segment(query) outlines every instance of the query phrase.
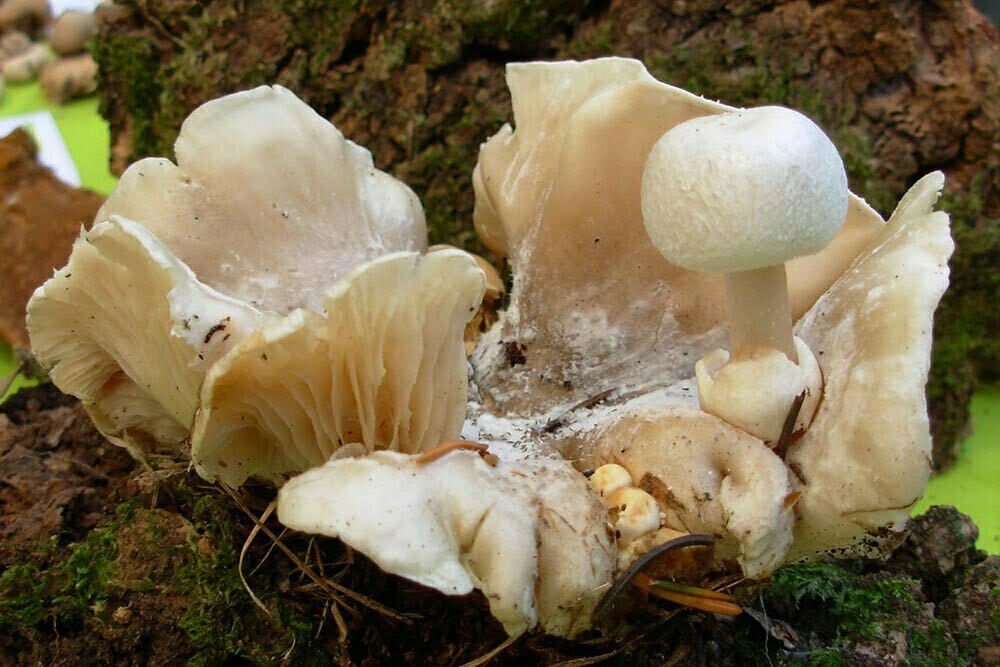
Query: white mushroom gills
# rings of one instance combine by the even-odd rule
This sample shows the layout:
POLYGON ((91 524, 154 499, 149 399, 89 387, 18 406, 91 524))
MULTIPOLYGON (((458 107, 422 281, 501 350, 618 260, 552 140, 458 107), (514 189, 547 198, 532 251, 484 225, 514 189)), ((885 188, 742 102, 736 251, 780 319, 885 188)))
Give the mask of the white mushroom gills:
MULTIPOLYGON (((751 362, 776 350, 798 365, 800 351, 793 338, 792 321, 784 263, 796 257, 817 253, 830 243, 846 219, 848 200, 846 172, 836 148, 820 128, 801 113, 780 107, 764 107, 693 119, 666 132, 650 151, 643 174, 641 200, 644 223, 651 240, 665 259, 686 269, 725 273, 730 321, 730 363, 751 362)), ((774 420, 770 420, 754 434, 769 442, 776 438, 774 420)), ((807 388, 806 379, 793 371, 784 383, 807 388)), ((784 416, 789 406, 761 406, 769 411, 784 416)), ((727 414, 712 413, 728 421, 727 414)))

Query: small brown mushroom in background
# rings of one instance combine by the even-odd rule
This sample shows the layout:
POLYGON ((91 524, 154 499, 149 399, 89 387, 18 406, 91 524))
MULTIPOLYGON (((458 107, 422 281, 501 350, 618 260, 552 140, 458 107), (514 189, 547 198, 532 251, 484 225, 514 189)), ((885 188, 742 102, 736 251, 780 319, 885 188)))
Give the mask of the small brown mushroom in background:
POLYGON ((29 37, 23 32, 16 30, 12 30, 3 33, 0 37, 0 66, 9 59, 18 55, 24 52, 30 47, 32 43, 29 37))
POLYGON ((2 74, 8 81, 25 82, 33 80, 38 76, 42 69, 51 59, 51 54, 47 46, 43 44, 36 43, 29 46, 25 51, 5 61, 2 67, 2 74))
POLYGON ((96 20, 93 13, 73 11, 68 11, 61 14, 54 22, 49 39, 49 43, 54 52, 61 56, 69 56, 81 53, 85 50, 89 41, 96 33, 96 20))
POLYGON ((89 54, 83 54, 59 59, 46 65, 41 71, 40 82, 48 100, 59 105, 72 99, 93 93, 97 86, 97 64, 89 54))
POLYGON ((47 0, 3 0, 0 4, 0 30, 7 30, 11 29, 20 30, 32 36, 40 35, 51 19, 51 11, 47 0))

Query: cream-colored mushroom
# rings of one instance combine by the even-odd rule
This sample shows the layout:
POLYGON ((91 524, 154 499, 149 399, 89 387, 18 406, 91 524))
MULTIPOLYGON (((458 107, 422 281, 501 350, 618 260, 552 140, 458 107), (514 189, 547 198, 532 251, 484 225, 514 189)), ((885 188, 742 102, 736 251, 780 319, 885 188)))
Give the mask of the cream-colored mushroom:
POLYGON ((846 174, 838 151, 820 128, 800 113, 780 107, 762 107, 689 120, 666 132, 650 151, 643 174, 641 199, 644 224, 655 246, 667 261, 695 271, 725 273, 729 321, 729 352, 714 351, 696 367, 702 408, 773 444, 777 441, 795 397, 808 390, 817 405, 822 386, 816 361, 806 345, 794 343, 785 262, 799 256, 816 254, 829 244, 840 229, 847 215, 848 195, 846 174))
POLYGON ((324 293, 355 267, 388 252, 422 250, 426 244, 423 212, 411 189, 374 168, 369 152, 345 140, 340 132, 284 88, 262 88, 217 99, 198 108, 186 121, 175 146, 179 164, 155 157, 131 165, 96 217, 97 224, 76 243, 68 265, 36 291, 28 306, 27 323, 35 356, 62 390, 80 398, 103 433, 118 444, 130 440, 149 448, 176 450, 192 426, 199 388, 209 367, 248 335, 301 306, 322 312, 324 293))
POLYGON ((368 451, 379 449, 416 453, 458 436, 466 413, 467 365, 463 341, 464 324, 475 314, 485 288, 485 277, 470 254, 454 249, 426 254, 394 253, 362 265, 333 288, 325 300, 325 317, 302 309, 249 337, 210 369, 204 382, 198 415, 192 430, 192 458, 199 475, 237 487, 249 476, 277 480, 286 474, 322 465, 343 443, 362 443, 368 451))
POLYGON ((339 537, 374 560, 382 569, 455 596, 479 588, 489 601, 491 611, 512 636, 537 626, 552 634, 571 636, 590 626, 590 615, 614 570, 615 551, 604 528, 607 512, 584 478, 564 460, 501 461, 493 467, 473 452, 454 452, 424 465, 416 457, 390 452, 379 452, 363 458, 335 460, 290 480, 278 494, 278 518, 290 528, 339 537))
POLYGON ((609 497, 614 493, 620 489, 631 486, 633 482, 631 475, 625 468, 616 464, 610 463, 602 465, 595 469, 589 479, 591 484, 602 497, 609 497))
POLYGON ((39 81, 49 101, 58 104, 62 104, 72 99, 93 93, 97 87, 97 79, 98 67, 96 62, 90 54, 83 54, 60 58, 44 66, 40 74, 39 81))
POLYGON ((33 44, 24 51, 5 60, 2 66, 2 74, 6 80, 17 82, 24 82, 33 80, 38 76, 42 69, 52 58, 51 54, 45 44, 33 44))
POLYGON ((116 215, 83 233, 75 243, 68 264, 34 293, 28 305, 26 321, 33 353, 59 388, 79 398, 103 434, 118 445, 132 443, 144 449, 173 449, 188 435, 205 366, 223 355, 232 343, 263 325, 268 317, 250 306, 230 298, 199 282, 190 269, 142 225, 116 215))
POLYGON ((617 536, 625 543, 635 540, 645 534, 657 530, 660 526, 660 510, 655 498, 647 492, 635 487, 623 487, 610 494, 607 498, 607 503, 611 510, 614 528, 617 536))

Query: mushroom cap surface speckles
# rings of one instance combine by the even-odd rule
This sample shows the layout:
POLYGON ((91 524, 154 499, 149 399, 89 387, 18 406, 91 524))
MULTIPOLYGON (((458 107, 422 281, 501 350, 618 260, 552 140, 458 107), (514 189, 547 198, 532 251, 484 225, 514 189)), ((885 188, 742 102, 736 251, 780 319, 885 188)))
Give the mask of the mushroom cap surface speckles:
POLYGON ((642 212, 646 230, 655 246, 667 261, 691 270, 722 273, 751 270, 780 265, 792 258, 821 252, 834 238, 847 216, 848 194, 846 173, 836 147, 816 124, 800 113, 781 107, 762 107, 691 119, 668 130, 650 150, 642 177, 642 212))
POLYGON ((954 248, 947 213, 932 210, 945 180, 937 171, 919 180, 901 200, 885 229, 797 326, 797 333, 817 355, 824 372, 824 398, 809 429, 790 448, 786 458, 800 493, 793 558, 836 549, 846 554, 877 553, 879 536, 901 531, 914 504, 923 495, 931 470, 931 444, 924 392, 930 360, 934 311, 948 283, 948 260, 954 248))
POLYGON ((384 570, 455 596, 479 588, 489 601, 491 612, 513 636, 539 625, 549 633, 570 636, 590 625, 590 615, 604 586, 609 583, 614 569, 614 550, 605 531, 606 511, 584 478, 565 461, 543 459, 489 464, 475 452, 454 452, 424 465, 411 456, 390 452, 378 452, 363 458, 337 459, 290 480, 278 494, 278 520, 294 529, 336 537, 367 555, 384 570))
MULTIPOLYGON (((724 346, 726 335, 726 298, 722 276, 689 271, 666 261, 650 240, 643 223, 640 198, 642 175, 650 149, 671 128, 697 117, 715 115, 734 110, 655 80, 637 60, 604 58, 585 62, 525 63, 507 65, 516 129, 507 125, 482 146, 473 178, 476 193, 475 224, 482 239, 492 250, 507 257, 513 276, 508 306, 497 325, 484 335, 472 357, 475 381, 487 410, 506 415, 527 415, 585 400, 592 393, 614 387, 669 383, 692 377, 694 362, 710 350, 724 346), (510 343, 517 343, 520 354, 509 356, 510 343)), ((798 319, 833 282, 884 224, 881 218, 861 200, 844 192, 849 201, 845 224, 832 243, 820 253, 791 261, 787 267, 792 316, 798 319)))
POLYGON ((267 316, 204 285, 143 226, 115 215, 111 220, 97 224, 76 241, 69 262, 33 294, 27 308, 27 323, 34 355, 60 389, 80 399, 103 434, 120 445, 128 438, 156 448, 175 449, 187 434, 194 415, 198 389, 207 365, 224 354, 238 338, 263 325, 267 316))
POLYGON ((325 300, 325 317, 302 309, 249 337, 210 370, 202 389, 200 408, 192 433, 192 456, 198 473, 208 479, 218 479, 235 488, 251 475, 271 480, 323 464, 343 443, 362 443, 368 450, 385 449, 417 453, 459 435, 466 411, 467 367, 463 338, 464 326, 475 313, 485 291, 485 276, 470 254, 454 249, 426 254, 394 253, 362 265, 329 291, 325 300))
POLYGON ((175 146, 177 166, 162 157, 139 160, 126 171, 98 215, 98 221, 116 213, 144 224, 207 285, 259 308, 283 314, 302 306, 320 312, 325 290, 359 264, 393 251, 420 251, 426 248, 426 229, 423 210, 416 196, 405 184, 374 168, 370 152, 344 138, 340 131, 285 88, 261 87, 213 100, 196 109, 183 124, 175 146))

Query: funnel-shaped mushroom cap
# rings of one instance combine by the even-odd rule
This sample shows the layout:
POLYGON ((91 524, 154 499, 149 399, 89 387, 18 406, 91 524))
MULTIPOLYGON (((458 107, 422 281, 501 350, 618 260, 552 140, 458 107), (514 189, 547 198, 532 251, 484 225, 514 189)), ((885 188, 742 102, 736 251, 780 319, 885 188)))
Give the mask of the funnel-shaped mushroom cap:
POLYGON ((738 561, 745 575, 751 578, 765 576, 781 565, 792 538, 794 515, 786 502, 792 492, 788 471, 781 459, 760 440, 718 418, 691 407, 677 405, 668 407, 646 407, 627 409, 602 421, 601 426, 566 446, 571 457, 587 468, 607 461, 624 466, 640 487, 656 498, 665 514, 665 526, 685 532, 710 534, 717 536, 716 557, 722 560, 738 561))
MULTIPOLYGON (((483 338, 473 358, 476 381, 489 408, 505 413, 526 413, 580 400, 603 389, 654 383, 669 383, 692 376, 695 362, 725 339, 725 295, 721 276, 705 276, 666 262, 650 241, 643 223, 640 201, 642 174, 651 147, 669 129, 689 119, 733 110, 655 80, 638 61, 613 57, 583 62, 509 64, 507 70, 516 130, 507 125, 483 146, 473 179, 476 192, 475 225, 482 239, 493 250, 508 257, 514 276, 509 308, 498 326, 483 338), (515 343, 518 355, 507 353, 515 343)), ((844 226, 826 251, 790 262, 788 272, 793 315, 798 318, 825 291, 884 223, 863 201, 851 196, 844 226)))
POLYGON ((132 165, 98 214, 99 221, 114 213, 141 222, 195 272, 199 279, 223 293, 266 310, 285 313, 302 306, 320 312, 325 291, 357 265, 392 251, 418 251, 426 248, 426 230, 422 208, 414 193, 405 184, 374 168, 370 152, 345 139, 337 129, 289 91, 279 86, 262 87, 207 102, 185 120, 175 146, 177 166, 162 158, 148 158, 132 165))
POLYGON ((415 453, 458 435, 466 412, 467 366, 463 337, 464 327, 477 310, 485 289, 485 277, 472 256, 460 250, 440 250, 420 258, 416 253, 394 253, 360 266, 326 295, 324 317, 302 309, 245 340, 209 371, 202 391, 200 408, 192 434, 192 457, 200 475, 237 487, 249 476, 273 479, 323 464, 344 443, 362 443, 370 451, 380 448, 415 453))
POLYGON ((223 355, 235 341, 263 325, 267 317, 246 304, 227 297, 206 286, 142 225, 114 215, 110 221, 99 223, 76 240, 69 263, 34 293, 26 311, 33 352, 62 390, 79 397, 103 434, 120 445, 127 439, 145 446, 175 446, 186 436, 195 412, 198 390, 206 366, 223 355))
POLYGON ((323 293, 357 265, 391 251, 422 249, 426 244, 423 212, 414 194, 404 184, 373 168, 370 153, 346 140, 339 131, 284 88, 260 88, 211 101, 195 111, 184 124, 176 145, 178 166, 165 159, 145 159, 129 168, 96 217, 99 224, 76 243, 68 266, 36 291, 28 307, 28 324, 34 354, 63 391, 81 398, 103 433, 120 444, 125 436, 148 445, 176 447, 192 426, 199 387, 209 366, 246 336, 299 305, 321 311, 323 293))
POLYGON ((835 549, 850 553, 872 552, 887 530, 897 533, 903 529, 911 509, 924 492, 931 469, 931 443, 924 391, 930 362, 934 310, 948 283, 948 259, 954 247, 946 213, 932 211, 945 180, 939 171, 925 176, 905 195, 884 230, 799 324, 797 333, 818 356, 825 376, 824 398, 811 426, 790 450, 786 459, 797 479, 796 488, 801 491, 793 557, 835 549))
POLYGON ((538 625, 551 634, 570 636, 589 626, 591 613, 614 568, 615 555, 605 527, 607 512, 584 478, 564 461, 546 460, 488 463, 475 452, 455 452, 423 465, 413 456, 379 451, 365 458, 336 459, 289 481, 278 495, 278 517, 287 527, 337 537, 374 560, 383 569, 451 595, 464 594, 476 588, 486 595, 492 613, 513 636, 538 625))

